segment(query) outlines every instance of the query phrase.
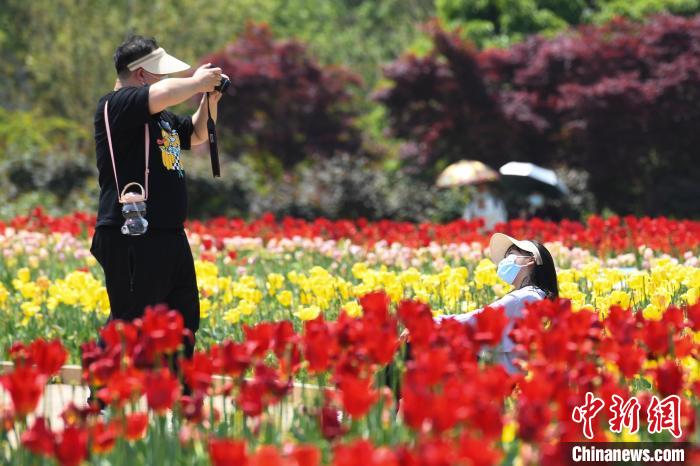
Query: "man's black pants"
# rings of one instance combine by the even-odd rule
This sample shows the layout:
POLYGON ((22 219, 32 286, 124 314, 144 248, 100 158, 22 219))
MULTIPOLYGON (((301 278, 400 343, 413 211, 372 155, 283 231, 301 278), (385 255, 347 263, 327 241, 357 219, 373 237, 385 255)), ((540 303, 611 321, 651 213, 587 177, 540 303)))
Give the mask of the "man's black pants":
MULTIPOLYGON (((109 319, 132 320, 143 315, 145 306, 163 303, 182 314, 185 327, 191 330, 194 335, 199 326, 200 312, 198 291, 194 263, 190 247, 184 230, 165 230, 149 229, 146 234, 139 236, 128 236, 121 233, 118 227, 97 227, 92 241, 91 252, 104 270, 111 311, 109 319)), ((191 357, 194 350, 194 342, 185 340, 185 357, 191 357)))

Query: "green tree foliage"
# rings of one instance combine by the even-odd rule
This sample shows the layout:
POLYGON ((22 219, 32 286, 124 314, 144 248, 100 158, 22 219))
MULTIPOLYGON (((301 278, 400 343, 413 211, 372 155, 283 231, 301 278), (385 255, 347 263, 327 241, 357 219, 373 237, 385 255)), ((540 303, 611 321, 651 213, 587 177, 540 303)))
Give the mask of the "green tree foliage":
POLYGON ((116 46, 131 32, 154 36, 163 47, 192 64, 204 55, 217 51, 237 37, 243 30, 247 21, 267 22, 279 38, 295 37, 309 45, 313 54, 323 63, 347 65, 359 71, 369 90, 380 75, 379 64, 397 57, 420 32, 414 25, 428 18, 433 12, 432 0, 275 0, 153 0, 146 2, 131 0, 4 0, 0 13, 0 60, 3 64, 0 92, 3 107, 37 110, 83 122, 91 121, 97 99, 112 88, 116 78, 112 58, 116 46))
POLYGON ((10 111, 0 107, 0 161, 7 159, 10 154, 19 155, 34 155, 44 157, 56 152, 80 152, 86 149, 90 142, 90 136, 83 126, 75 121, 55 116, 44 116, 35 111, 10 111))
POLYGON ((436 0, 437 15, 450 27, 460 27, 464 36, 472 40, 481 47, 493 46, 504 47, 520 41, 530 34, 552 35, 568 27, 583 24, 600 24, 619 16, 639 21, 652 14, 664 12, 685 16, 692 15, 700 11, 700 0, 436 0))
POLYGON ((112 89, 116 76, 112 58, 115 48, 125 37, 134 32, 155 36, 164 47, 190 63, 235 36, 237 23, 243 24, 243 17, 255 13, 256 0, 237 0, 233 2, 201 0, 155 0, 147 2, 128 0, 95 0, 88 2, 80 0, 5 0, 0 11, 0 23, 4 32, 0 38, 0 57, 4 63, 11 63, 12 69, 5 83, 3 105, 23 109, 33 109, 47 115, 61 116, 78 121, 91 123, 97 98, 112 89))
POLYGON ((622 214, 698 216, 700 170, 696 161, 700 135, 697 130, 700 119, 700 15, 688 18, 659 14, 643 24, 621 19, 599 26, 587 26, 551 39, 535 36, 508 49, 475 50, 470 42, 437 27, 433 30, 435 49, 431 54, 419 58, 409 54, 386 68, 387 77, 394 85, 378 92, 375 97, 386 106, 393 134, 407 141, 402 151, 405 161, 417 164, 424 173, 461 158, 474 158, 496 167, 510 160, 528 161, 547 166, 564 166, 583 169, 589 174, 588 188, 595 196, 599 206, 622 214))
POLYGON ((361 137, 355 125, 356 109, 354 93, 360 80, 355 74, 341 67, 320 65, 309 55, 305 46, 296 40, 275 40, 268 26, 249 23, 245 32, 237 41, 228 45, 224 51, 207 56, 202 60, 220 66, 231 79, 230 94, 219 110, 218 125, 223 135, 226 131, 235 136, 230 153, 239 156, 248 152, 258 155, 269 154, 287 169, 306 159, 311 153, 330 158, 340 151, 356 153, 360 150, 361 137))

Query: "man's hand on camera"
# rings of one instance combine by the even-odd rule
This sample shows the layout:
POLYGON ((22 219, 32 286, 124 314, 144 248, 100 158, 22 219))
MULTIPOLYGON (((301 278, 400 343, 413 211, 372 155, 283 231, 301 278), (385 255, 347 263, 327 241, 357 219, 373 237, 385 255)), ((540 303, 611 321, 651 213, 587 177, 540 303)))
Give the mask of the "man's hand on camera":
MULTIPOLYGON (((210 105, 215 106, 216 106, 223 95, 220 91, 214 91, 209 93, 209 101, 210 105)), ((228 79, 230 78, 224 74, 219 75, 228 79)), ((216 84, 219 85, 219 83, 216 84)))
POLYGON ((199 67, 192 76, 197 82, 199 86, 198 88, 200 92, 208 92, 218 94, 220 99, 220 93, 214 92, 214 88, 219 85, 221 78, 221 68, 217 67, 211 67, 211 63, 208 63, 199 67))

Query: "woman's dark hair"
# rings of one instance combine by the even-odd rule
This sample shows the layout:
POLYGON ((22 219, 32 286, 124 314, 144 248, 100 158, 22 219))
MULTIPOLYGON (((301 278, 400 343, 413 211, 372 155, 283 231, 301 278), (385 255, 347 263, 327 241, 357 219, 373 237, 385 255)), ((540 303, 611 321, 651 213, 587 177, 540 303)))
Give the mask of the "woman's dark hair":
MULTIPOLYGON (((542 259, 542 265, 535 264, 534 268, 530 276, 524 279, 520 287, 529 286, 534 286, 542 289, 545 293, 547 298, 551 300, 558 298, 558 283, 553 259, 550 253, 544 245, 538 241, 534 240, 529 240, 536 245, 542 259)), ((527 254, 532 255, 528 251, 527 254)))
POLYGON ((138 35, 132 35, 123 42, 116 50, 113 57, 117 73, 120 77, 124 77, 130 73, 127 65, 132 62, 150 53, 158 48, 158 45, 154 38, 145 37, 138 35))

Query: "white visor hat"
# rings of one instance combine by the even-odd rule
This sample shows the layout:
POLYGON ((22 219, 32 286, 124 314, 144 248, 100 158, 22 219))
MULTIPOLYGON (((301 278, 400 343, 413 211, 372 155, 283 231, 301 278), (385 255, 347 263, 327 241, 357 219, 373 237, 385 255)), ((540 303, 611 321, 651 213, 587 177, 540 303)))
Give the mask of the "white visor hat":
POLYGON ((490 256, 492 261, 497 264, 504 258, 507 250, 513 245, 524 251, 532 253, 537 265, 542 265, 542 257, 536 245, 532 241, 524 240, 517 240, 509 236, 502 233, 494 233, 491 238, 489 244, 490 256))
POLYGON ((131 62, 127 66, 130 71, 134 71, 140 67, 153 74, 163 75, 172 74, 184 71, 190 68, 191 66, 170 55, 162 48, 158 48, 150 53, 131 62))

